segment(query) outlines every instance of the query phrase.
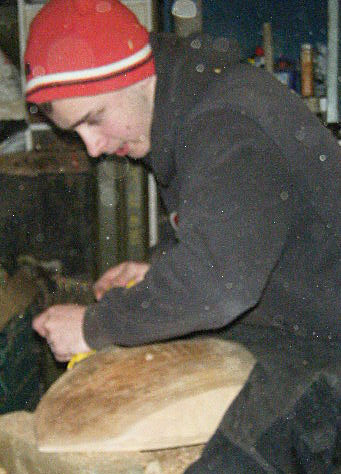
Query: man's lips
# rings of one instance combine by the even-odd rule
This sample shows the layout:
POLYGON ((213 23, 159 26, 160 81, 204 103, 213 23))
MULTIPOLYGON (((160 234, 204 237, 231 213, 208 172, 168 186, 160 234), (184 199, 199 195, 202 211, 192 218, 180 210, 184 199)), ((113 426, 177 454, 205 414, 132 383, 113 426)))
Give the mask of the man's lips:
POLYGON ((120 156, 124 156, 128 154, 129 152, 129 146, 126 144, 124 144, 124 145, 118 148, 115 152, 116 155, 120 156))

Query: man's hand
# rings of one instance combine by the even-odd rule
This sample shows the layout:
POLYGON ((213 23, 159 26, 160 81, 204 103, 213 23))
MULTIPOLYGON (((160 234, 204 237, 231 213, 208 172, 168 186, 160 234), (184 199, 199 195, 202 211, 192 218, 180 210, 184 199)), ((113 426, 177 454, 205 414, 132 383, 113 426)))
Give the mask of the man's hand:
POLYGON ((91 350, 85 341, 82 330, 85 311, 87 307, 74 304, 53 305, 45 311, 39 314, 33 321, 32 326, 41 336, 45 338, 55 356, 56 360, 63 362, 70 360, 74 354, 81 352, 87 352, 91 350))
POLYGON ((150 268, 150 264, 142 262, 126 261, 108 270, 98 279, 93 288, 94 294, 96 299, 99 301, 108 290, 114 287, 126 287, 129 282, 134 281, 135 284, 141 282, 150 268))

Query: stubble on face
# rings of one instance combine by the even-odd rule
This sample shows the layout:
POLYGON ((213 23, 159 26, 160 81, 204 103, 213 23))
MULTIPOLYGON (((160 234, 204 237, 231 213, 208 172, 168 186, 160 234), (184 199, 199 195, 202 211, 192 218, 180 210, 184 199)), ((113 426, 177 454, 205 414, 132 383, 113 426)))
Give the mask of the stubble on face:
POLYGON ((87 140, 91 140, 96 135, 100 135, 107 144, 102 152, 109 154, 114 153, 116 149, 123 153, 126 149, 132 158, 141 158, 149 152, 151 147, 151 128, 153 116, 156 81, 156 76, 152 77, 124 89, 94 96, 77 97, 62 99, 53 102, 49 118, 59 127, 66 130, 75 131, 80 135, 88 148, 87 140), (86 126, 86 134, 83 133, 86 126))

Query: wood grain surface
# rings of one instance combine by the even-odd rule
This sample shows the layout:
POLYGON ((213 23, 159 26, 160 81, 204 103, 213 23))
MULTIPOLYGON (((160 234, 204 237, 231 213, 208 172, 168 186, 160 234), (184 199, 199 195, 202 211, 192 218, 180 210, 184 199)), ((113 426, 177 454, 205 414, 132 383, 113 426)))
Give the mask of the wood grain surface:
POLYGON ((254 364, 253 356, 240 345, 214 338, 205 337, 180 340, 131 348, 115 348, 97 353, 79 364, 56 381, 43 397, 35 413, 35 430, 39 450, 47 452, 138 451, 160 449, 204 443, 213 433, 227 408, 243 386, 254 364))
POLYGON ((0 416, 0 465, 4 470, 6 474, 142 474, 183 474, 186 468, 199 458, 204 446, 198 445, 157 451, 131 452, 69 452, 47 453, 38 451, 33 428, 34 414, 22 411, 19 411, 0 416))

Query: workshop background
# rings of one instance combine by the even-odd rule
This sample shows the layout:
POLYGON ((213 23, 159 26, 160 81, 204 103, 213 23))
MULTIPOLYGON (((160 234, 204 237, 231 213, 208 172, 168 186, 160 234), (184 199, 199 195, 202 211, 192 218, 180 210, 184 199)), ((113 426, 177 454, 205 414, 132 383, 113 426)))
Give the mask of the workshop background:
MULTIPOLYGON (((138 164, 130 163, 128 159, 108 158, 93 160, 87 157, 84 147, 76 136, 64 134, 56 130, 32 109, 26 111, 21 96, 20 37, 22 33, 17 9, 26 5, 39 5, 40 1, 2 0, 0 4, 0 190, 0 413, 23 408, 32 409, 42 393, 65 368, 62 364, 56 364, 48 351, 30 330, 30 320, 38 310, 52 302, 71 301, 91 301, 91 282, 107 268, 126 259, 147 260, 150 247, 156 243, 168 220, 155 191, 155 185, 148 171, 138 164), (13 298, 18 298, 15 285, 27 288, 26 299, 8 309, 13 298)), ((328 22, 328 0, 203 0, 200 4, 202 15, 202 31, 218 39, 236 40, 240 47, 241 59, 259 67, 265 67, 263 46, 264 24, 270 25, 273 49, 273 73, 299 94, 302 86, 301 63, 302 45, 310 44, 314 54, 313 72, 314 94, 308 97, 312 111, 325 121, 325 110, 319 106, 326 97, 328 22)), ((164 0, 159 2, 145 1, 146 5, 151 6, 153 17, 148 29, 163 31, 174 31, 173 1, 164 0)), ((339 121, 330 128, 339 135, 339 121)), ((139 7, 143 13, 144 4, 142 0, 139 7)))
MULTIPOLYGON (((68 273, 75 274, 87 273, 93 262, 91 195, 88 191, 91 184, 88 180, 89 171, 85 168, 84 172, 72 177, 65 175, 49 175, 47 180, 41 176, 13 178, 5 174, 0 175, 1 186, 7 190, 2 195, 0 205, 0 263, 12 270, 19 254, 31 253, 39 258, 61 260, 68 273)), ((241 2, 237 0, 202 0, 202 17, 203 31, 215 37, 233 38, 238 40, 243 60, 256 58, 257 48, 262 45, 263 23, 267 22, 271 23, 274 52, 274 66, 276 70, 290 71, 295 78, 295 90, 300 91, 300 54, 302 44, 310 43, 316 52, 315 59, 319 59, 315 90, 320 96, 325 94, 325 71, 323 71, 327 41, 327 0, 283 0, 279 1, 263 0, 252 0, 241 2)), ((16 0, 1 0, 0 5, 0 48, 18 69, 20 68, 18 19, 17 4, 16 0)), ((171 10, 173 1, 166 0, 155 3, 157 11, 157 30, 174 31, 174 23, 171 10)), ((24 121, 1 121, 0 134, 0 141, 13 139, 14 132, 22 130, 25 126, 24 121)), ((115 251, 115 259, 120 260, 127 256, 123 243, 120 249, 115 251)), ((144 257, 146 253, 138 249, 133 256, 144 257)), ((147 243, 147 236, 142 235, 143 246, 147 243)))

